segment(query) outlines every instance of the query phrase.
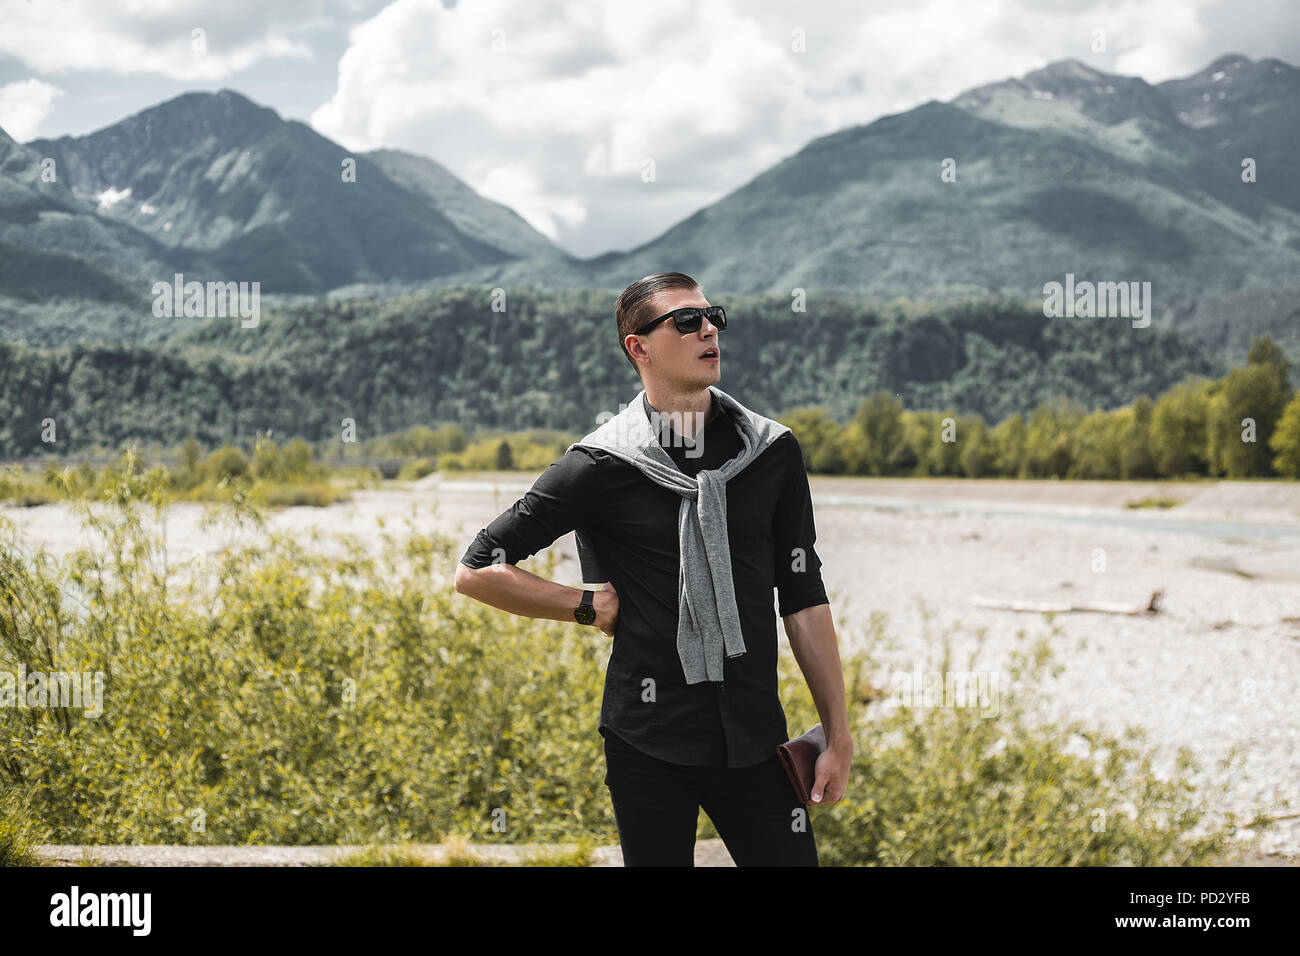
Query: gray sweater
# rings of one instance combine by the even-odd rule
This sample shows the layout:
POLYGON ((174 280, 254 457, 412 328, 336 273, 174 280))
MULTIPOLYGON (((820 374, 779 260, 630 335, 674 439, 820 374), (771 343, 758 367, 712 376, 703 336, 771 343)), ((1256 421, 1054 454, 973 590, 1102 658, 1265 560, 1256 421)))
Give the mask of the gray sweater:
MULTIPOLYGON (((679 514, 680 573, 677 646, 687 684, 723 680, 723 660, 746 653, 732 580, 725 485, 789 428, 746 408, 714 385, 709 387, 723 411, 732 415, 745 450, 718 469, 701 471, 694 479, 682 472, 660 445, 658 436, 667 416, 656 412, 652 422, 644 389, 618 414, 573 445, 602 450, 638 468, 649 480, 682 496, 679 514)), ((595 563, 583 553, 585 543, 578 538, 579 556, 584 566, 595 563)))

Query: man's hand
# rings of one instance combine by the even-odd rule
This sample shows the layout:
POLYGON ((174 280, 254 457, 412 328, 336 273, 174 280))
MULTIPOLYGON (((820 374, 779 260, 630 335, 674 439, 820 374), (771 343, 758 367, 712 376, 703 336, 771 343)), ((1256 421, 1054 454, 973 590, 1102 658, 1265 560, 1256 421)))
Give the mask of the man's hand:
POLYGON ((791 649, 806 679, 827 737, 827 749, 818 757, 810 802, 821 805, 836 802, 844 797, 848 784, 853 744, 847 712, 843 673, 838 651, 838 644, 829 603, 810 606, 783 617, 791 649))
POLYGON ((613 638, 619 610, 619 599, 616 591, 611 583, 606 583, 603 588, 595 592, 592 601, 596 616, 594 625, 613 638))
POLYGON ((845 796, 849 775, 853 749, 832 749, 828 748, 819 755, 815 765, 815 781, 810 795, 812 803, 822 805, 837 802, 845 796))

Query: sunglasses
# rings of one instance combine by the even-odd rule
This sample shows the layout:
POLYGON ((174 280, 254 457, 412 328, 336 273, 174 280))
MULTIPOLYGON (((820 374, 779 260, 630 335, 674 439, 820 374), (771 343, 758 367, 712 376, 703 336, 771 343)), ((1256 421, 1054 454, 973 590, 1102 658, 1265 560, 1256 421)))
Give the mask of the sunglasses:
POLYGON ((678 332, 689 333, 698 331, 701 326, 703 317, 707 316, 710 322, 720 330, 725 330, 727 323, 725 309, 721 306, 710 306, 705 308, 693 307, 679 308, 663 315, 635 330, 633 334, 641 335, 647 333, 665 320, 672 319, 678 332))

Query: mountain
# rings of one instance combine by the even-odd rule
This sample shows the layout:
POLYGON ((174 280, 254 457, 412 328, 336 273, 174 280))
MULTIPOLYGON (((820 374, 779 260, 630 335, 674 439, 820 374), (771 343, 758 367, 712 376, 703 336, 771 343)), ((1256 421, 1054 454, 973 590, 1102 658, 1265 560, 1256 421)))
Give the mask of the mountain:
POLYGON ((143 341, 160 338, 160 331, 149 313, 147 284, 131 278, 141 273, 171 266, 171 252, 129 226, 105 218, 79 201, 72 193, 61 166, 44 163, 48 156, 16 142, 0 129, 0 339, 55 343, 76 337, 99 337, 106 333, 143 341))
POLYGON ((709 295, 790 294, 790 290, 937 301, 992 294, 1042 301, 1044 284, 1064 279, 1151 282, 1154 322, 1193 333, 1232 361, 1244 354, 1249 335, 1268 331, 1300 357, 1300 326, 1290 318, 1300 269, 1300 182, 1288 174, 1300 144, 1300 71, 1285 62, 1228 54, 1189 77, 1153 84, 1067 60, 822 137, 637 248, 581 259, 568 255, 506 207, 480 196, 434 160, 389 149, 357 155, 233 91, 184 94, 89 135, 0 147, 0 338, 36 334, 47 346, 86 328, 106 339, 127 334, 112 312, 154 279, 189 270, 217 279, 261 280, 263 294, 390 296, 431 286, 582 287, 616 292, 637 276, 674 269, 696 276, 709 295), (41 183, 37 166, 43 156, 57 161, 58 183, 41 183), (1242 160, 1255 161, 1256 182, 1242 182, 1242 160), (341 163, 356 162, 356 182, 343 182, 341 163), (955 182, 940 177, 946 159, 954 162, 955 182), (71 301, 92 304, 73 315, 71 301))
POLYGON ((398 150, 384 149, 364 154, 392 180, 420 194, 465 235, 518 258, 538 257, 542 259, 567 258, 566 254, 552 242, 534 229, 516 212, 503 204, 484 198, 435 160, 398 150))
POLYGON ((473 215, 486 209, 486 200, 470 203, 448 173, 439 184, 463 224, 472 224, 465 232, 432 201, 424 180, 413 186, 391 178, 380 163, 365 155, 354 155, 298 121, 287 121, 230 89, 216 93, 187 93, 86 136, 34 141, 28 146, 55 159, 66 172, 73 193, 85 203, 95 203, 102 216, 128 225, 178 253, 196 253, 222 274, 214 278, 259 281, 266 292, 316 293, 352 283, 424 280, 485 264, 504 264, 526 250, 529 255, 564 255, 519 219, 504 227, 496 210, 482 228, 473 227, 473 215), (355 161, 355 181, 343 173, 347 160, 355 161))
MULTIPOLYGON (((1198 73, 1185 79, 1166 81, 1158 86, 1181 121, 1213 141, 1214 148, 1224 156, 1228 164, 1239 171, 1243 156, 1255 158, 1259 171, 1256 191, 1294 212, 1300 212, 1300 188, 1291 172, 1300 146, 1300 71, 1280 60, 1269 58, 1254 62, 1241 55, 1225 55, 1198 73)), ((1290 245, 1300 249, 1300 242, 1292 235, 1290 245)))
POLYGON ((675 268, 696 277, 708 291, 754 293, 804 288, 835 289, 886 296, 946 296, 996 292, 1041 297, 1043 284, 1073 274, 1082 281, 1151 281, 1156 322, 1175 322, 1197 332, 1196 312, 1202 296, 1260 291, 1300 271, 1300 183, 1285 172, 1296 147, 1300 71, 1280 61, 1225 57, 1192 78, 1152 86, 1141 79, 1104 73, 1070 59, 1025 76, 973 89, 946 103, 933 102, 819 139, 641 247, 592 261, 595 282, 617 286, 648 272, 675 268), (1257 158, 1260 183, 1241 182, 1241 157, 1257 158), (956 161, 956 182, 942 182, 939 164, 947 157, 956 161))

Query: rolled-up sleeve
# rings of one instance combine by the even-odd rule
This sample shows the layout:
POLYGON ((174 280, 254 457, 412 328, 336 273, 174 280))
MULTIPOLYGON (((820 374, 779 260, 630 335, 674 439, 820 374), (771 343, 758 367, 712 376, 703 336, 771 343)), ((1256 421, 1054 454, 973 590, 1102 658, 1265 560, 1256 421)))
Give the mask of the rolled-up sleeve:
POLYGON ((820 571, 821 563, 814 546, 816 533, 811 494, 800 446, 793 432, 777 440, 785 444, 786 466, 784 483, 773 518, 774 568, 779 614, 783 617, 808 607, 829 603, 820 571))
POLYGON ((558 461, 550 465, 522 497, 478 533, 459 562, 476 569, 495 563, 515 564, 548 547, 563 535, 580 527, 588 518, 596 500, 595 460, 584 449, 571 449, 558 461))

